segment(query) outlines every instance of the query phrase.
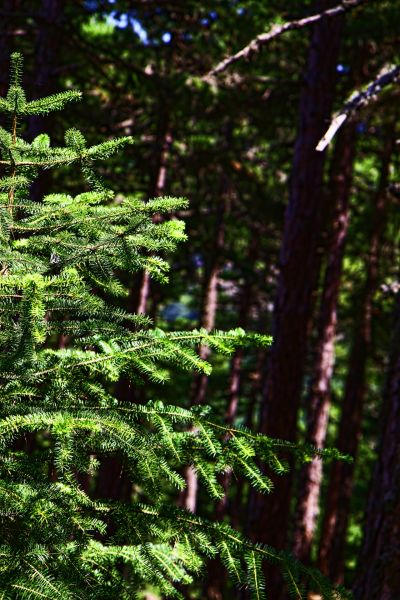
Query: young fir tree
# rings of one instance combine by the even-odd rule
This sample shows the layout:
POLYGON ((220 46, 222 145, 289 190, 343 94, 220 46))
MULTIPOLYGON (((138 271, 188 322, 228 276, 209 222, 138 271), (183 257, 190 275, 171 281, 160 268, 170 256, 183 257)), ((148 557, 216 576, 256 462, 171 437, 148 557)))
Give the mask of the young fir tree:
POLYGON ((173 367, 209 373, 210 367, 195 354, 199 343, 228 354, 251 343, 269 344, 269 337, 247 335, 241 330, 210 334, 205 331, 168 333, 152 328, 146 318, 118 309, 118 299, 128 294, 121 277, 144 269, 164 281, 168 265, 157 253, 173 250, 185 237, 182 223, 176 219, 153 223, 153 213, 168 213, 186 206, 185 199, 168 198, 143 201, 135 197, 117 198, 95 173, 95 161, 106 160, 132 140, 123 138, 88 147, 81 132, 71 129, 65 134, 65 147, 52 147, 47 134, 38 135, 30 144, 17 134, 21 118, 51 113, 80 98, 79 92, 71 91, 28 102, 21 86, 22 57, 13 53, 10 86, 6 98, 0 98, 0 111, 8 117, 10 128, 0 128, 1 166, 5 174, 0 180, 0 389, 0 598, 107 599, 137 598, 147 585, 154 585, 163 597, 183 598, 174 585, 190 583, 207 557, 218 555, 236 583, 248 586, 254 598, 265 597, 261 563, 266 559, 280 564, 294 598, 304 598, 308 587, 321 591, 324 598, 341 597, 317 571, 302 566, 285 553, 252 543, 223 523, 210 522, 173 506, 169 487, 183 488, 182 467, 192 465, 212 498, 219 499, 225 494, 218 482, 218 474, 231 471, 243 474, 258 491, 270 492, 271 480, 256 466, 256 456, 278 474, 287 470, 278 455, 289 450, 308 460, 316 452, 215 422, 203 406, 189 410, 152 401, 144 406, 117 399, 112 393, 120 377, 164 382, 173 367), (128 503, 95 499, 81 482, 83 473, 95 479, 101 459, 112 454, 120 456, 136 495, 128 503), (46 195, 40 202, 29 199, 29 187, 40 169, 71 165, 82 172, 87 190, 75 197, 63 193, 46 195), (28 445, 22 442, 26 436, 33 442, 28 445))

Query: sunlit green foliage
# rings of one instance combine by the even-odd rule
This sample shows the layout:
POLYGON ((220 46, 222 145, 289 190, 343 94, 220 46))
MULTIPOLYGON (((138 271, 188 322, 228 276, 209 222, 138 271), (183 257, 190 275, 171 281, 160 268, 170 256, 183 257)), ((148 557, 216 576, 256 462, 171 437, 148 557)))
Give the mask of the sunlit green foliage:
POLYGON ((149 319, 120 309, 116 300, 129 294, 121 276, 145 269, 155 278, 165 282, 168 265, 163 255, 185 239, 183 224, 177 220, 153 221, 153 215, 184 208, 187 201, 181 198, 156 198, 145 203, 135 197, 116 197, 97 174, 95 165, 133 142, 128 136, 89 147, 80 131, 70 129, 65 135, 65 147, 53 147, 48 136, 42 133, 30 143, 18 136, 19 117, 47 114, 80 97, 74 90, 27 103, 21 84, 22 58, 14 53, 10 89, 0 108, 10 119, 10 128, 0 130, 2 178, 0 202, 0 387, 0 586, 2 599, 26 598, 99 599, 133 598, 151 583, 166 597, 183 598, 174 585, 189 583, 199 572, 205 558, 218 554, 236 583, 248 586, 254 598, 264 598, 263 560, 269 560, 281 566, 293 597, 305 597, 308 581, 327 598, 341 597, 324 578, 294 561, 284 552, 253 544, 225 524, 206 520, 170 505, 166 491, 183 489, 182 466, 193 465, 212 499, 222 498, 219 476, 227 472, 241 474, 260 492, 270 492, 274 486, 258 462, 262 461, 276 474, 285 474, 286 466, 280 455, 292 451, 303 461, 316 454, 336 457, 336 452, 322 452, 254 434, 246 428, 228 427, 211 417, 208 407, 183 408, 154 401, 138 405, 115 395, 115 384, 124 377, 134 384, 141 380, 161 383, 171 376, 174 368, 210 373, 210 365, 198 357, 196 349, 200 343, 228 356, 240 347, 270 344, 269 336, 247 335, 242 329, 211 333, 201 330, 168 333, 151 327, 149 319), (95 479, 103 457, 118 455, 135 491, 135 501, 125 503, 95 498, 80 480, 82 474, 95 479), (41 168, 49 168, 68 163, 86 179, 86 190, 74 197, 63 193, 47 195, 39 201, 30 200, 28 188, 41 168), (33 446, 28 452, 22 440, 30 438, 33 446))

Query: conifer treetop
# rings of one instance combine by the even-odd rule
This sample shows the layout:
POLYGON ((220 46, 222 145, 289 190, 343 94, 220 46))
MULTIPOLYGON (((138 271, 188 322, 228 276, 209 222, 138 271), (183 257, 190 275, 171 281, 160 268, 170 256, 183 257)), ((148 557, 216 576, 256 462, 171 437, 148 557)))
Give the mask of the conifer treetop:
POLYGON ((131 137, 112 140, 89 147, 82 133, 72 128, 65 134, 66 147, 52 147, 50 137, 42 133, 30 143, 18 135, 19 119, 63 109, 69 102, 80 99, 79 92, 70 91, 27 103, 22 85, 22 57, 14 53, 7 97, 0 100, 0 111, 11 118, 9 128, 0 128, 0 242, 0 587, 3 599, 53 598, 90 600, 135 597, 151 584, 166 598, 183 598, 175 584, 190 584, 200 571, 205 559, 218 554, 236 584, 248 586, 253 598, 262 599, 266 591, 261 567, 265 559, 280 565, 293 598, 305 598, 310 586, 327 599, 345 597, 344 591, 336 590, 317 572, 297 563, 288 553, 253 543, 226 525, 192 515, 174 506, 175 492, 183 489, 182 467, 193 466, 211 498, 220 499, 224 492, 218 478, 227 471, 242 476, 262 494, 273 491, 271 473, 283 474, 288 470, 284 456, 293 451, 302 461, 316 455, 336 459, 339 454, 271 439, 237 426, 229 427, 212 415, 208 407, 185 408, 185 397, 173 407, 153 399, 142 406, 117 392, 117 384, 123 377, 132 386, 168 382, 173 386, 175 369, 210 373, 211 365, 198 357, 197 346, 208 345, 217 352, 230 356, 238 347, 269 346, 271 338, 236 329, 226 332, 200 330, 168 332, 152 327, 150 319, 121 308, 121 299, 129 298, 129 276, 144 269, 161 281, 166 281, 169 266, 165 256, 186 239, 183 222, 173 219, 154 223, 153 214, 174 212, 188 204, 184 198, 156 198, 146 202, 138 196, 116 197, 96 171, 96 161, 105 161, 132 142, 131 137), (40 169, 53 167, 69 163, 75 174, 81 172, 84 183, 80 194, 52 193, 39 200, 30 198, 29 189, 40 169), (97 497, 81 481, 84 476, 95 484, 101 463, 108 456, 118 456, 133 496, 126 502, 97 497), (33 439, 34 450, 27 453, 24 439, 33 439))

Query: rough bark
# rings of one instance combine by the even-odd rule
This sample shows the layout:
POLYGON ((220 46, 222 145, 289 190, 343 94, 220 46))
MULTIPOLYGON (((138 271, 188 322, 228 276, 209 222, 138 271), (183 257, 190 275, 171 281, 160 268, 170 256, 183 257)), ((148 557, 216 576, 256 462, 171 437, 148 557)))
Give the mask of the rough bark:
MULTIPOLYGON (((356 458, 361 432, 366 382, 365 380, 367 361, 371 345, 371 333, 373 298, 378 284, 380 247, 386 223, 387 213, 387 188, 389 168, 393 146, 393 140, 389 138, 383 151, 380 180, 374 202, 369 251, 366 261, 366 277, 359 314, 355 327, 340 421, 337 441, 335 445, 339 450, 356 458)), ((336 583, 342 583, 344 575, 345 544, 354 476, 355 464, 339 461, 332 464, 322 528, 319 552, 319 568, 336 583)))
POLYGON ((400 465, 399 457, 400 453, 400 294, 398 294, 395 316, 393 344, 381 420, 381 429, 377 460, 369 498, 363 544, 358 567, 359 575, 354 587, 354 592, 356 600, 398 600, 400 593, 400 465))
MULTIPOLYGON (((324 446, 325 442, 330 406, 330 387, 335 355, 334 348, 337 323, 337 308, 345 244, 349 220, 349 203, 353 171, 355 140, 355 131, 352 126, 343 131, 336 145, 331 169, 330 184, 333 209, 331 217, 332 229, 327 247, 327 262, 319 310, 317 339, 313 359, 313 368, 311 388, 307 402, 307 442, 320 448, 324 446)), ((293 541, 293 550, 296 556, 305 563, 309 562, 319 508, 319 498, 322 479, 322 461, 315 459, 300 469, 296 517, 293 541)))
MULTIPOLYGON (((266 387, 262 405, 260 427, 262 432, 274 437, 295 440, 309 329, 313 306, 313 298, 319 262, 318 247, 322 216, 322 194, 324 154, 316 152, 315 147, 323 132, 331 113, 343 20, 341 16, 328 21, 322 19, 314 28, 309 51, 305 82, 300 101, 300 123, 295 149, 289 197, 280 256, 280 271, 275 308, 273 330, 274 342, 270 354, 266 387)), ((279 548, 286 547, 288 517, 290 505, 291 477, 286 476, 277 481, 274 493, 268 498, 258 496, 253 512, 253 536, 260 541, 267 542, 279 548)), ((268 575, 270 594, 277 600, 282 595, 282 585, 275 575, 268 575)), ((322 10, 331 6, 330 2, 318 2, 317 10, 322 10)))

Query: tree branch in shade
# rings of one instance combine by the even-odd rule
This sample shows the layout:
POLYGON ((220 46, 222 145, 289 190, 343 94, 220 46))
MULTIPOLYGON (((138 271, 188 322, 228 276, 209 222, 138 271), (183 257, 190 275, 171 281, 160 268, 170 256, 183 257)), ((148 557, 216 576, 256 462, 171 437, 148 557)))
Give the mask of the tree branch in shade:
POLYGON ((400 65, 396 66, 390 65, 383 68, 376 79, 369 84, 366 88, 360 92, 353 93, 340 112, 333 118, 329 127, 324 135, 317 144, 316 151, 323 151, 329 144, 337 132, 346 120, 356 112, 370 103, 376 100, 377 96, 384 88, 393 83, 400 81, 400 65))
POLYGON ((227 57, 221 61, 202 78, 205 82, 210 80, 224 71, 233 64, 242 59, 248 59, 254 54, 260 51, 262 47, 275 38, 278 37, 287 31, 300 29, 309 25, 311 25, 324 18, 334 17, 360 5, 367 0, 343 0, 343 2, 336 6, 314 15, 282 24, 275 24, 267 32, 260 34, 241 50, 234 54, 227 57))

